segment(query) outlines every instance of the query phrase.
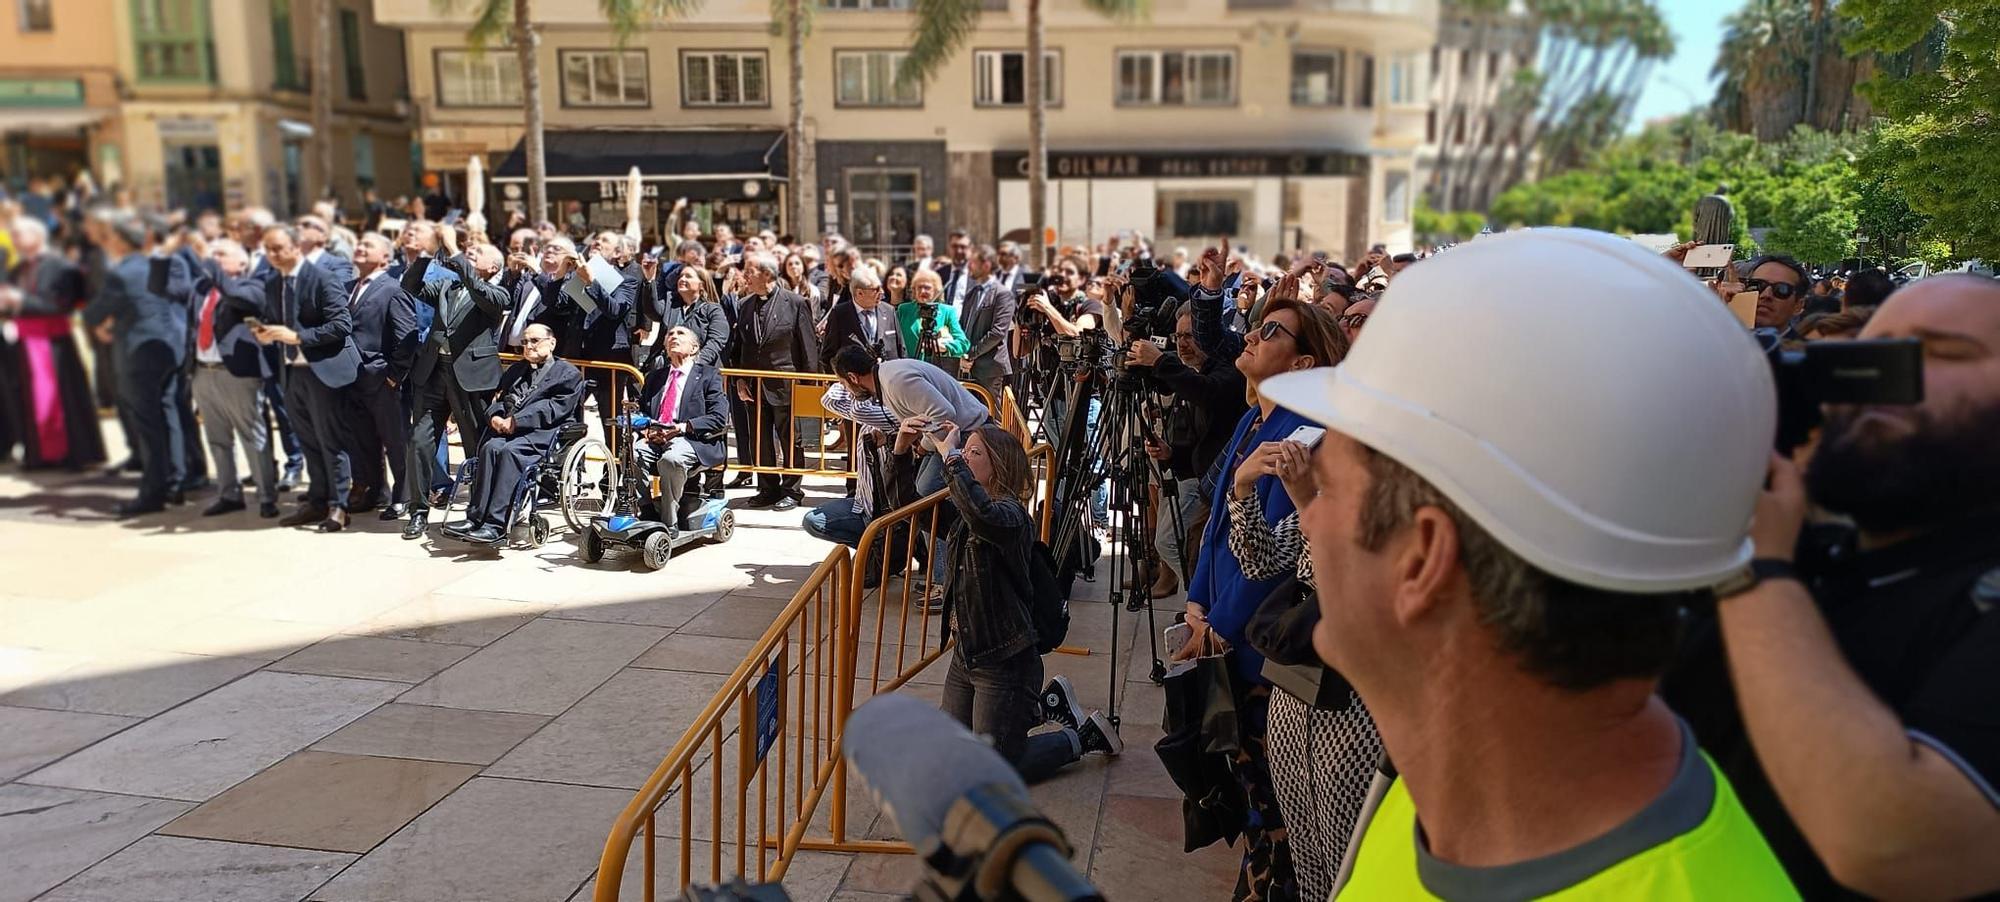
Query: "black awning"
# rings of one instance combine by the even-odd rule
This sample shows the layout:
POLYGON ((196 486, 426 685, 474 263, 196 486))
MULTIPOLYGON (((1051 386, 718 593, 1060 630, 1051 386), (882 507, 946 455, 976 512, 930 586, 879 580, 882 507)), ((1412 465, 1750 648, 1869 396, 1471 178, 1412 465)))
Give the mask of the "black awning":
MULTIPOLYGON (((552 130, 545 132, 544 156, 549 177, 624 178, 635 165, 646 178, 666 177, 771 175, 783 178, 788 172, 785 133, 780 130, 552 130)), ((526 176, 524 140, 510 152, 493 173, 496 179, 520 179, 526 176)))

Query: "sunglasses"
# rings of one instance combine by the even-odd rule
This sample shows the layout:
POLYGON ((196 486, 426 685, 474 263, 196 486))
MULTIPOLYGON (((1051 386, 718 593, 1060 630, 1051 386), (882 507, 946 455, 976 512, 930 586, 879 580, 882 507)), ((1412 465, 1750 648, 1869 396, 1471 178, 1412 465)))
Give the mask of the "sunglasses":
POLYGON ((1336 318, 1340 326, 1351 329, 1360 329, 1368 318, 1369 314, 1364 313, 1360 314, 1344 314, 1336 318))
POLYGON ((1751 279, 1744 282, 1744 290, 1761 293, 1767 290, 1775 297, 1782 300, 1790 299, 1799 293, 1799 289, 1792 283, 1774 283, 1757 279, 1751 279))
POLYGON ((1293 339, 1297 343, 1297 336, 1279 322, 1274 320, 1266 320, 1255 333, 1260 341, 1268 341, 1272 340, 1281 333, 1293 339))

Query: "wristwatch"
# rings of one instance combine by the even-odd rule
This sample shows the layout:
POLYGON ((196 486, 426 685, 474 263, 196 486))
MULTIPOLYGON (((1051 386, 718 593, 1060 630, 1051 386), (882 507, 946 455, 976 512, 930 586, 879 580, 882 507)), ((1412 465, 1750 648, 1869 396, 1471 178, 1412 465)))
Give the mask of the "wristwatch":
POLYGON ((1781 579, 1801 580, 1791 561, 1774 558, 1757 558, 1714 587, 1714 593, 1717 600, 1723 600, 1745 593, 1765 581, 1781 579))

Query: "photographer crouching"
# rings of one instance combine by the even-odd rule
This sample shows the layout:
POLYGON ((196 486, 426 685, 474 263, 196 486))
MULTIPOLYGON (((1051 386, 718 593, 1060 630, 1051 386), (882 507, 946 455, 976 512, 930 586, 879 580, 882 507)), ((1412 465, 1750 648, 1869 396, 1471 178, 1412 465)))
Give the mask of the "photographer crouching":
POLYGON ((1718 594, 1719 633, 1692 651, 1666 695, 1714 754, 1800 890, 1809 898, 1884 897, 1960 898, 2000 893, 2000 697, 2000 472, 2000 281, 1948 274, 1920 281, 1890 296, 1860 335, 1864 338, 1915 338, 1923 340, 1923 402, 1905 407, 1828 405, 1820 441, 1801 475, 1791 461, 1777 457, 1754 519, 1755 560, 1744 580, 1718 594), (1853 519, 1852 536, 1793 560, 1808 502, 1853 519))

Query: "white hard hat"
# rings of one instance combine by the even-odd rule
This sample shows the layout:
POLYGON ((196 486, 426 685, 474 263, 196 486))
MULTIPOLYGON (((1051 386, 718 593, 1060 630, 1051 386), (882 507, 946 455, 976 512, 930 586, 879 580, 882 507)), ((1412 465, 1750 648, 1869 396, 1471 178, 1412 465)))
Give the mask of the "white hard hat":
POLYGON ((1676 264, 1624 238, 1578 229, 1539 229, 1486 238, 1405 270, 1393 282, 1342 365, 1276 376, 1261 384, 1263 396, 1386 454, 1430 482, 1513 553, 1556 577, 1603 590, 1651 594, 1713 586, 1739 570, 1752 556, 1746 530, 1767 466, 1775 428, 1775 390, 1767 363, 1728 309, 1676 264))

